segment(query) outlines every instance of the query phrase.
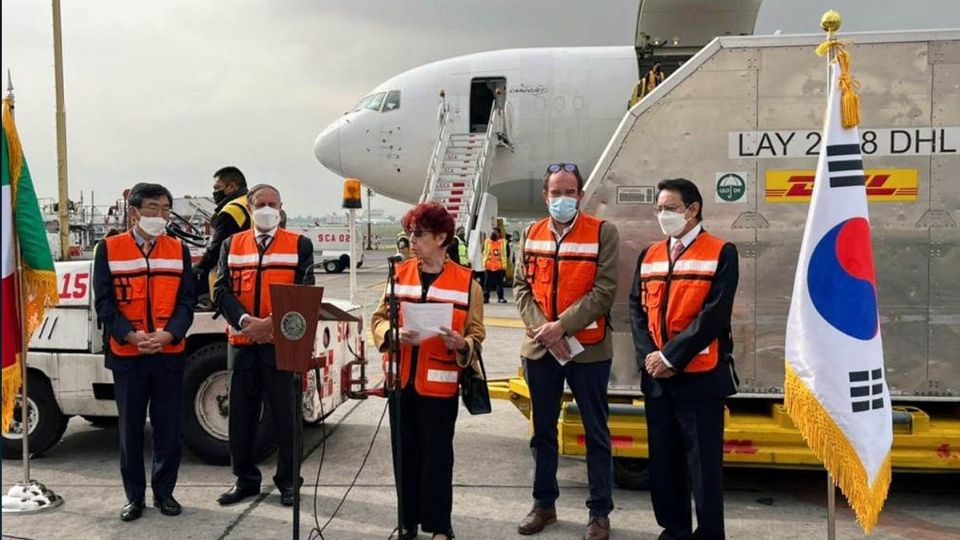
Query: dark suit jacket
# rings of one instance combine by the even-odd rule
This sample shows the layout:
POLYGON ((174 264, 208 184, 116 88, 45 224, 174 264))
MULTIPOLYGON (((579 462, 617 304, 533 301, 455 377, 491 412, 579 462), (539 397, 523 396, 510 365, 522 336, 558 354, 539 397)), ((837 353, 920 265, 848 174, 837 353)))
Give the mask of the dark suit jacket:
MULTIPOLYGON (((239 330, 241 316, 249 313, 233 292, 228 263, 228 258, 232 237, 224 241, 221 250, 217 278, 214 285, 214 301, 220 313, 222 313, 232 327, 239 330)), ((275 349, 273 344, 238 346, 228 346, 228 368, 233 369, 251 369, 258 361, 267 365, 275 366, 275 349)), ((301 235, 298 241, 298 262, 295 270, 294 283, 309 285, 315 284, 313 269, 314 261, 312 241, 306 235, 301 235)))
POLYGON ((677 375, 667 379, 654 379, 645 372, 644 361, 648 354, 658 350, 649 332, 647 313, 642 301, 639 276, 640 266, 649 247, 644 249, 639 256, 630 295, 631 328, 636 352, 636 361, 642 377, 641 388, 646 396, 657 397, 664 391, 679 399, 714 398, 727 396, 736 392, 737 381, 733 363, 733 344, 731 326, 732 308, 739 278, 737 249, 733 244, 727 243, 721 250, 716 273, 700 313, 688 327, 664 344, 661 352, 675 368, 677 375), (714 339, 718 339, 720 359, 716 368, 710 371, 701 373, 684 373, 684 369, 698 352, 707 347, 714 339))
MULTIPOLYGON (((129 320, 119 311, 108 261, 107 244, 102 240, 95 250, 92 281, 95 300, 95 309, 99 320, 103 326, 108 337, 112 336, 122 343, 128 333, 136 330, 129 320)), ((190 271, 191 265, 191 257, 187 246, 183 244, 183 265, 184 273, 179 285, 177 302, 172 315, 164 329, 172 334, 176 343, 185 338, 187 332, 193 321, 196 301, 195 280, 190 271)), ((133 362, 139 361, 141 357, 119 357, 112 354, 109 348, 109 340, 105 338, 105 367, 115 371, 128 371, 133 362)), ((158 354, 153 356, 163 360, 165 366, 171 369, 183 370, 185 366, 183 354, 158 354)))

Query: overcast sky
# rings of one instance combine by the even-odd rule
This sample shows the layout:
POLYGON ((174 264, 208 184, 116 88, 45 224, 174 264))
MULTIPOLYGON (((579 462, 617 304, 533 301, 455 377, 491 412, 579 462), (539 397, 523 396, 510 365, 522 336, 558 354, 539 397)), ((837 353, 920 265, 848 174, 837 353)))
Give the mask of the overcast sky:
MULTIPOLYGON (((485 0, 481 1, 263 0, 134 2, 127 0, 63 0, 62 9, 70 190, 71 199, 95 189, 97 201, 105 203, 119 197, 123 188, 143 179, 164 182, 176 194, 209 195, 212 171, 229 163, 241 167, 250 182, 267 181, 280 187, 290 214, 323 214, 339 207, 340 179, 322 167, 312 155, 312 143, 322 128, 351 107, 378 83, 412 67, 455 55, 509 47, 610 45, 632 45, 638 0, 485 0)), ((56 195, 55 109, 50 1, 8 0, 2 1, 2 64, 5 89, 7 68, 12 71, 17 107, 17 124, 40 196, 56 195)), ((844 30, 926 27, 933 13, 938 27, 960 26, 960 1, 950 0, 803 1, 773 0, 763 6, 757 28, 790 32, 814 32, 820 12, 833 5, 845 16, 844 30), (871 16, 861 15, 854 6, 870 3, 871 16)), ((374 207, 383 207, 384 198, 374 200, 374 207)))

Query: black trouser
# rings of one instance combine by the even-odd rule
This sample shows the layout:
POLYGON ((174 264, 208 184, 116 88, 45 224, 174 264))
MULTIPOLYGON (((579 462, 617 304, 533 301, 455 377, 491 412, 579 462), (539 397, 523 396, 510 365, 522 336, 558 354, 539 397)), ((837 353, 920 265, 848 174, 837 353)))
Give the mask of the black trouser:
POLYGON ((649 467, 651 474, 651 498, 657 522, 673 538, 724 539, 722 469, 724 400, 720 398, 685 400, 675 398, 667 391, 660 396, 646 398, 645 405, 649 450, 649 467), (695 501, 698 527, 693 533, 690 502, 691 490, 695 501))
POLYGON ((146 487, 143 453, 145 420, 148 408, 153 435, 153 456, 151 486, 155 497, 172 495, 176 484, 181 456, 180 428, 183 372, 181 361, 174 369, 158 355, 137 356, 123 371, 114 370, 114 387, 119 416, 120 460, 121 474, 127 499, 131 501, 143 501, 146 487))
POLYGON ((485 270, 485 278, 484 299, 489 301, 490 294, 495 290, 499 300, 504 300, 504 289, 503 285, 505 273, 505 270, 490 271, 492 270, 485 270))
POLYGON ((524 359, 525 376, 530 393, 534 431, 530 441, 530 447, 535 463, 533 495, 535 507, 552 510, 560 493, 556 477, 558 466, 558 431, 557 426, 564 389, 564 380, 569 385, 580 411, 581 418, 586 434, 586 442, 589 494, 586 504, 591 516, 605 517, 613 510, 612 493, 612 464, 611 441, 608 423, 609 408, 607 397, 607 388, 612 361, 585 363, 569 362, 562 366, 548 352, 544 357, 534 360, 524 359))
POLYGON ((396 433, 399 419, 401 462, 402 472, 400 476, 402 493, 398 493, 403 505, 403 525, 405 529, 415 530, 419 524, 425 532, 446 534, 451 530, 452 496, 452 476, 454 460, 453 440, 459 405, 457 396, 446 398, 436 398, 421 396, 414 390, 412 383, 400 393, 400 416, 397 416, 396 398, 392 394, 390 402, 390 416, 395 477, 398 470, 396 433))
MULTIPOLYGON (((295 394, 293 373, 278 371, 275 367, 257 358, 252 362, 243 362, 243 367, 239 369, 235 366, 231 371, 229 399, 230 408, 229 421, 229 441, 232 469, 239 486, 259 489, 262 477, 256 462, 255 452, 260 411, 264 393, 266 397, 267 412, 271 417, 278 444, 277 468, 273 481, 280 490, 293 488, 293 432, 296 417, 294 413, 295 394)), ((237 356, 269 352, 256 350, 267 346, 235 347, 237 356)))

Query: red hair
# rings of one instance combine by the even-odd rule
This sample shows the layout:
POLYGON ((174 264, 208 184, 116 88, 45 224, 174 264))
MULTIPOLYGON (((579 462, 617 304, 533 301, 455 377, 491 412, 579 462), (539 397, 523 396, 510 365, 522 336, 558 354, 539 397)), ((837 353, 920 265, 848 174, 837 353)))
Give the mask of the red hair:
POLYGON ((445 246, 449 244, 453 238, 455 224, 454 219, 446 209, 438 203, 434 202, 427 202, 418 204, 409 210, 401 219, 401 224, 404 230, 409 232, 414 229, 419 228, 437 233, 445 233, 446 237, 442 245, 445 246))

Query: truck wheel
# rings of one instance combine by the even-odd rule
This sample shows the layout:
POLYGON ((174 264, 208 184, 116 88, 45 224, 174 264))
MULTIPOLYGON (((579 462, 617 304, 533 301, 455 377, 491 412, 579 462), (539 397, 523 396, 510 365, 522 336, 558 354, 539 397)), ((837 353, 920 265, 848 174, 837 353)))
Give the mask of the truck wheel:
MULTIPOLYGON (((184 389, 182 413, 182 438, 187 447, 203 461, 216 465, 226 465, 230 464, 229 445, 229 372, 227 368, 227 343, 212 343, 197 349, 188 359, 184 375, 184 389)), ((272 423, 262 407, 258 426, 255 453, 258 461, 270 455, 276 449, 272 423)))
POLYGON ((338 273, 342 272, 343 268, 338 260, 328 260, 323 263, 323 267, 326 273, 338 273))
MULTIPOLYGON (((63 414, 55 398, 51 385, 45 377, 33 371, 28 371, 29 447, 32 455, 40 455, 60 441, 66 429, 69 418, 63 414)), ((22 455, 22 441, 24 426, 21 402, 21 395, 18 391, 13 417, 8 432, 2 433, 2 457, 6 459, 20 459, 22 455)))
POLYGON ((638 490, 644 490, 649 489, 649 464, 647 459, 633 458, 613 457, 613 469, 614 481, 617 486, 625 489, 638 490))

